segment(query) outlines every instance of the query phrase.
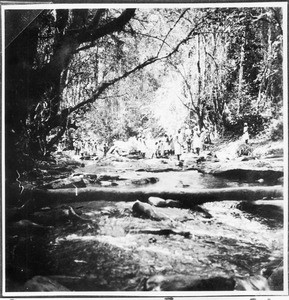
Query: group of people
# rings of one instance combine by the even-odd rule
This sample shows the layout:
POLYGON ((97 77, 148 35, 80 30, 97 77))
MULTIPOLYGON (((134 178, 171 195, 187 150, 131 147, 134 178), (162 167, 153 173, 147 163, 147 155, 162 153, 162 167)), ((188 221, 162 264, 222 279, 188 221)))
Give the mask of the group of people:
POLYGON ((205 144, 210 144, 211 142, 211 136, 213 132, 212 132, 211 128, 207 130, 203 128, 201 131, 198 126, 196 126, 192 129, 189 128, 189 126, 187 126, 184 128, 179 129, 177 135, 176 134, 175 147, 175 156, 176 154, 178 160, 180 160, 181 155, 184 153, 194 153, 198 155, 199 156, 201 151, 204 149, 205 144))
POLYGON ((171 134, 164 134, 155 140, 153 145, 151 145, 150 141, 141 135, 137 137, 137 151, 141 154, 143 158, 159 158, 163 157, 176 156, 179 161, 182 154, 185 153, 195 153, 200 156, 200 152, 204 149, 205 145, 211 143, 211 136, 213 131, 204 129, 200 130, 198 126, 191 128, 188 125, 178 130, 177 134, 174 136, 171 134), (149 150, 153 147, 152 151, 149 150))
MULTIPOLYGON (((200 130, 199 126, 190 127, 187 125, 180 128, 175 136, 171 134, 164 134, 156 139, 147 139, 144 134, 140 134, 136 137, 132 138, 134 141, 135 150, 144 158, 159 158, 163 157, 176 156, 179 161, 183 153, 194 153, 199 156, 202 150, 206 149, 206 145, 211 144, 214 137, 214 129, 212 126, 208 126, 200 130)), ((88 140, 74 139, 72 148, 75 152, 76 155, 85 156, 103 155, 104 157, 108 152, 109 148, 106 142, 100 144, 93 140, 88 140)), ((249 139, 248 124, 244 122, 242 141, 248 144, 249 139)), ((58 145, 58 152, 66 149, 64 141, 58 145)), ((118 145, 112 145, 111 150, 118 150, 118 145)), ((125 151, 119 151, 122 152, 129 152, 128 147, 125 151)))

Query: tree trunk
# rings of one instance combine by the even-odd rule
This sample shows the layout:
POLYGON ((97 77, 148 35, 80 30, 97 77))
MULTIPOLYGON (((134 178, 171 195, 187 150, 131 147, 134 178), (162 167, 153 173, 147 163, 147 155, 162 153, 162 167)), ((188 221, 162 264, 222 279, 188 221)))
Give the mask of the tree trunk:
POLYGON ((74 188, 54 190, 25 190, 22 195, 24 199, 35 199, 27 202, 21 209, 24 211, 54 204, 61 204, 73 202, 92 201, 104 200, 111 201, 136 201, 137 199, 141 201, 147 202, 149 197, 153 196, 165 199, 172 199, 180 201, 181 204, 186 207, 190 207, 207 202, 214 202, 226 200, 243 200, 252 201, 262 199, 265 197, 270 198, 283 197, 283 187, 279 186, 270 186, 268 187, 240 187, 236 188, 204 189, 197 190, 195 189, 177 189, 162 191, 164 190, 141 188, 125 190, 121 190, 116 188, 100 188, 96 187, 86 188, 74 188))
POLYGON ((242 91, 243 85, 244 67, 244 59, 245 53, 244 48, 245 42, 245 38, 242 38, 242 41, 240 53, 240 62, 239 71, 238 88, 238 97, 237 110, 237 114, 241 113, 240 112, 241 103, 242 91))

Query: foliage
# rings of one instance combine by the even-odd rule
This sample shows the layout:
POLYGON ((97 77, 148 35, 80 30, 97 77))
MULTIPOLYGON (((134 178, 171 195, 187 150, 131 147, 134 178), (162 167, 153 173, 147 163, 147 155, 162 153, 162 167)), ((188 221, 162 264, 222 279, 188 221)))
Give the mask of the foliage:
MULTIPOLYGON (((18 164, 24 156, 33 157, 47 155, 64 136, 75 135, 82 139, 93 137, 109 144, 115 139, 125 139, 143 132, 156 136, 167 129, 153 109, 158 94, 165 97, 173 91, 187 111, 181 122, 189 124, 198 124, 200 128, 214 126, 222 132, 232 132, 236 135, 241 135, 244 122, 248 122, 250 135, 255 135, 267 127, 272 120, 280 116, 282 105, 282 53, 283 49, 282 10, 278 7, 229 7, 197 9, 164 8, 158 9, 74 9, 44 10, 7 48, 5 59, 6 73, 6 148, 14 151, 9 152, 11 165, 15 164, 15 157, 19 158, 18 164), (176 85, 168 87, 173 77, 176 85)), ((279 138, 282 131, 281 124, 272 126, 271 138, 279 138)), ((174 103, 163 101, 162 105, 173 109, 174 103)))
POLYGON ((282 140, 283 138, 283 120, 280 116, 280 118, 272 120, 271 124, 268 126, 269 136, 273 141, 282 140))
POLYGON ((237 156, 239 157, 243 156, 247 156, 251 155, 253 150, 252 147, 246 144, 242 143, 242 144, 238 146, 238 148, 236 152, 237 152, 237 156))

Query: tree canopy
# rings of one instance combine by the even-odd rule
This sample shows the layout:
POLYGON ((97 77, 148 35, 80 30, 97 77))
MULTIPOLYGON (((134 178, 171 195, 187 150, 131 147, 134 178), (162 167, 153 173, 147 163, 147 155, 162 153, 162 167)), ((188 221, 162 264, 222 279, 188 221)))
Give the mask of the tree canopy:
MULTIPOLYGON (((5 49, 5 96, 6 150, 12 171, 23 167, 24 157, 46 156, 70 128, 93 132, 110 143, 114 138, 124 139, 137 134, 139 128, 148 128, 155 132, 163 127, 151 109, 159 90, 168 85, 172 75, 178 79, 179 89, 175 89, 179 101, 188 112, 183 122, 199 124, 200 128, 214 125, 222 132, 229 130, 239 131, 244 121, 249 122, 253 133, 259 133, 270 120, 282 117, 282 56, 283 50, 282 9, 277 7, 238 8, 170 8, 138 9, 59 9, 43 10, 5 49)), ((26 11, 15 11, 22 16, 26 11)))

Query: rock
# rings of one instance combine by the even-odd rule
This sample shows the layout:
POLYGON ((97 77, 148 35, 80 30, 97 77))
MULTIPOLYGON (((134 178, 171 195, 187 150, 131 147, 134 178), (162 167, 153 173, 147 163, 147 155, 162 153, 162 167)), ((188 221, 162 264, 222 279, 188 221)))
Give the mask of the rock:
POLYGON ((149 178, 144 178, 133 180, 131 182, 136 185, 141 185, 155 183, 159 181, 159 179, 155 177, 147 177, 149 178))
POLYGON ((99 182, 101 186, 108 187, 113 186, 117 186, 118 184, 114 182, 108 181, 101 181, 99 182))
POLYGON ((167 219, 169 218, 160 213, 157 213, 150 204, 141 202, 138 200, 136 200, 136 201, 133 205, 132 209, 133 213, 135 216, 139 216, 156 220, 162 220, 167 219))
POLYGON ((68 289, 57 282, 53 280, 43 276, 34 276, 33 278, 28 281, 24 284, 24 290, 27 291, 35 291, 44 292, 63 291, 69 291, 68 289))
POLYGON ((203 218, 207 218, 210 219, 214 217, 211 215, 207 209, 200 207, 202 206, 197 205, 191 208, 191 210, 195 212, 198 212, 203 218))
POLYGON ((250 276, 242 278, 237 278, 236 281, 235 290, 241 291, 245 290, 248 291, 265 291, 270 290, 269 284, 267 279, 264 277, 260 275, 256 275, 254 276, 250 276))
POLYGON ((256 182, 263 183, 264 183, 264 179, 263 178, 259 178, 261 179, 256 180, 256 182))
POLYGON ((202 156, 198 158, 197 158, 196 162, 199 163, 207 161, 205 160, 207 159, 203 156, 202 156))
POLYGON ((246 157, 241 157, 241 161, 247 161, 254 160, 257 158, 253 156, 248 156, 246 157))
POLYGON ((56 180, 44 185, 43 184, 43 188, 52 189, 72 188, 76 188, 74 187, 81 188, 86 187, 86 185, 83 179, 83 178, 82 174, 81 176, 72 176, 67 178, 61 179, 56 180))
POLYGON ((148 199, 148 203, 153 206, 160 207, 166 207, 167 205, 167 204, 166 200, 163 199, 159 197, 149 197, 148 199))
POLYGON ((182 207, 180 202, 176 200, 168 199, 166 201, 166 207, 170 207, 174 208, 172 207, 178 208, 182 207))
POLYGON ((97 179, 99 181, 108 181, 119 180, 120 175, 119 177, 119 175, 114 175, 100 174, 97 179))
POLYGON ((213 291, 234 290, 235 282, 236 281, 232 278, 218 277, 214 277, 205 279, 201 279, 197 276, 181 275, 172 275, 168 276, 160 275, 154 275, 147 280, 144 287, 144 290, 149 291, 213 291))

